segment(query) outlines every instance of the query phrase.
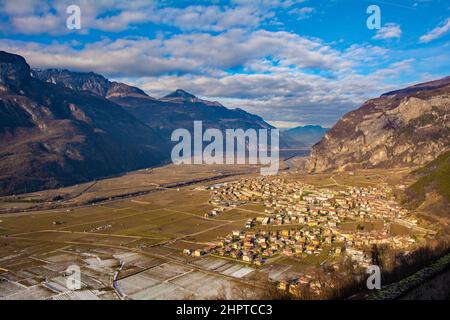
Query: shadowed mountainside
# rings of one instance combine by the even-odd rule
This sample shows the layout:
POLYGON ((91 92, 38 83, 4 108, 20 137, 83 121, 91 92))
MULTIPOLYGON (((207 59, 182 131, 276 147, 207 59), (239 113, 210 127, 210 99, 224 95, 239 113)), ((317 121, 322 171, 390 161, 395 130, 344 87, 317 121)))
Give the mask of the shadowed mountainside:
POLYGON ((85 91, 77 91, 41 81, 31 76, 30 67, 21 56, 0 51, 0 194, 19 193, 77 183, 99 177, 148 166, 159 164, 167 158, 168 151, 160 136, 154 130, 135 118, 118 105, 98 95, 85 91))
POLYGON ((86 90, 100 95, 120 105, 131 114, 156 130, 170 141, 170 135, 173 130, 181 128, 192 130, 194 121, 203 121, 203 128, 232 129, 242 128, 243 130, 250 128, 260 129, 273 128, 260 117, 249 113, 241 109, 229 109, 218 102, 213 102, 201 99, 183 90, 179 89, 160 99, 153 98, 138 88, 121 83, 111 82, 102 76, 94 73, 81 73, 64 70, 51 69, 47 70, 34 70, 35 76, 44 81, 79 90, 86 90))
POLYGON ((242 128, 266 129, 272 127, 259 117, 239 109, 229 109, 217 102, 206 101, 180 89, 160 99, 152 98, 139 88, 116 82, 112 82, 98 74, 53 69, 43 70, 32 70, 23 57, 0 51, 0 195, 15 194, 68 185, 123 172, 161 164, 169 161, 171 145, 170 136, 173 130, 179 128, 193 129, 193 121, 203 121, 203 128, 233 129, 242 128))

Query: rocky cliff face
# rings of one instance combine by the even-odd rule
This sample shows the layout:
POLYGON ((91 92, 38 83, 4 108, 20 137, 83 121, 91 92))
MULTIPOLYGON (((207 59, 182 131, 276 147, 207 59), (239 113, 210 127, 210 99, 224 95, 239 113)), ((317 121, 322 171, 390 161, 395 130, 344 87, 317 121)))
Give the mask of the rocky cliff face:
POLYGON ((94 73, 82 73, 65 70, 50 69, 33 71, 33 76, 43 81, 48 82, 64 87, 77 90, 87 91, 106 98, 122 107, 133 116, 159 132, 167 143, 171 144, 170 137, 173 130, 180 128, 192 130, 194 121, 203 121, 204 127, 217 128, 222 130, 239 128, 246 129, 250 128, 259 129, 272 127, 259 116, 251 114, 240 109, 229 109, 216 101, 207 101, 181 89, 175 91, 159 99, 152 98, 139 88, 116 82, 111 82, 102 76, 94 73))
MULTIPOLYGON (((169 157, 169 151, 161 136, 127 112, 120 106, 100 96, 87 91, 78 91, 43 81, 31 76, 31 69, 22 57, 4 52, 0 53, 0 195, 27 192, 77 183, 108 175, 159 164, 169 157)), ((104 90, 90 81, 89 86, 96 90, 104 90)))
POLYGON ((322 140, 313 146, 311 154, 305 168, 310 172, 323 172, 337 170, 351 170, 357 168, 375 168, 425 165, 450 148, 450 76, 442 79, 413 86, 385 94, 378 98, 367 101, 358 109, 343 116, 333 128, 329 130, 322 140))
POLYGON ((202 120, 205 127, 224 129, 231 128, 272 128, 262 118, 239 109, 230 110, 219 103, 200 99, 180 89, 161 99, 152 98, 140 89, 122 83, 112 82, 99 74, 74 72, 66 70, 31 70, 23 57, 0 51, 0 195, 16 194, 78 183, 109 175, 164 163, 170 161, 171 133, 176 128, 191 129, 194 120, 202 120))
POLYGON ((46 69, 44 70, 36 69, 31 72, 33 77, 45 82, 54 84, 77 91, 86 91, 107 98, 114 98, 126 96, 136 96, 150 98, 145 92, 138 88, 121 83, 110 81, 101 75, 91 72, 87 73, 56 69, 46 69))
POLYGON ((0 92, 9 91, 15 92, 19 91, 21 86, 27 82, 30 78, 30 68, 23 57, 16 55, 12 55, 2 51, 0 51, 0 92))

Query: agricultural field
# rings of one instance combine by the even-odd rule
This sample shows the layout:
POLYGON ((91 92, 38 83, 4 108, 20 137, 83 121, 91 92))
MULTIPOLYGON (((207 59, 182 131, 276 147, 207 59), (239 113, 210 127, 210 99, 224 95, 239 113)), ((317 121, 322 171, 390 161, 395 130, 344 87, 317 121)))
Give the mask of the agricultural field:
MULTIPOLYGON (((308 270, 314 269, 327 259, 328 250, 323 250, 320 254, 297 257, 278 256, 259 267, 231 259, 212 255, 198 257, 182 255, 184 249, 201 249, 236 230, 242 230, 247 219, 264 215, 264 205, 252 201, 224 211, 215 217, 204 215, 214 207, 209 204, 211 193, 205 186, 254 175, 254 168, 234 167, 232 172, 223 167, 208 166, 204 169, 193 166, 182 168, 168 166, 162 168, 143 170, 122 176, 76 186, 22 195, 9 203, 7 198, 0 199, 0 210, 12 206, 18 208, 18 212, 0 213, 0 299, 185 299, 207 299, 219 296, 233 299, 233 287, 246 286, 255 291, 261 290, 261 280, 278 281, 290 276, 301 275, 308 270), (82 287, 76 291, 66 291, 67 267, 74 265, 80 267, 82 287), (54 208, 39 210, 36 206, 45 205, 54 208), (113 197, 97 202, 92 199, 113 197), (121 197, 139 191, 143 193, 121 197), (193 177, 201 179, 192 182, 193 177)), ((336 174, 307 175, 290 170, 279 174, 289 179, 300 180, 318 187, 333 187, 340 188, 355 184, 363 186, 383 182, 378 172, 356 172, 351 175, 342 173, 336 174)), ((384 227, 378 222, 365 222, 361 225, 368 231, 384 227)), ((348 222, 341 226, 350 231, 363 227, 357 222, 348 222)), ((400 234, 409 232, 408 228, 392 224, 391 231, 400 234)), ((268 226, 270 230, 284 226, 268 226)))
MULTIPOLYGON (((196 264, 186 267, 187 259, 182 254, 182 249, 203 246, 220 235, 224 236, 233 230, 241 228, 243 221, 250 213, 245 211, 230 215, 226 220, 205 218, 204 214, 213 208, 208 203, 209 191, 197 190, 198 182, 188 186, 176 185, 193 178, 208 178, 219 176, 218 183, 229 179, 215 169, 203 170, 201 175, 190 169, 179 175, 173 168, 165 168, 133 173, 126 177, 118 177, 93 183, 21 196, 21 202, 13 203, 22 212, 1 214, 0 223, 0 299, 69 299, 84 298, 109 299, 159 299, 206 298, 221 294, 227 295, 234 285, 234 280, 242 277, 242 273, 234 272, 212 275, 208 268, 196 264), (148 187, 155 189, 147 194, 80 206, 73 205, 105 194, 110 195, 116 192, 143 190, 148 187), (76 294, 67 294, 64 272, 71 265, 80 266, 83 286, 76 294), (66 206, 48 210, 24 210, 30 205, 54 197, 57 192, 60 196, 80 194, 65 201, 66 206), (175 183, 175 187, 154 187, 169 183, 175 183)), ((3 199, 2 207, 8 207, 8 202, 3 199)), ((235 263, 229 263, 231 269, 235 263)))
POLYGON ((255 165, 183 165, 168 165, 160 167, 143 169, 104 179, 85 183, 73 186, 63 187, 57 189, 40 191, 21 195, 0 197, 0 213, 17 212, 46 209, 60 207, 64 208, 127 198, 148 194, 165 189, 178 188, 179 186, 195 184, 201 182, 226 180, 238 175, 250 175, 259 173, 259 168, 255 165))

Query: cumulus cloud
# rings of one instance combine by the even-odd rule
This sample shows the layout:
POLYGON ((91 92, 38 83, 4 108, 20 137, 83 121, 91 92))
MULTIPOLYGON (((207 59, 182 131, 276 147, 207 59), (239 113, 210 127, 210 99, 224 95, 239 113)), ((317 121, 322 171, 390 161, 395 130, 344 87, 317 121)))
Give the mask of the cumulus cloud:
POLYGON ((68 16, 66 12, 67 7, 74 4, 79 6, 81 10, 81 28, 80 33, 85 33, 92 29, 114 32, 121 31, 129 28, 136 24, 145 23, 150 22, 157 12, 158 6, 156 2, 140 0, 129 2, 114 0, 103 0, 99 1, 83 0, 62 0, 49 2, 44 0, 26 0, 16 1, 0 0, 0 18, 8 22, 3 28, 2 32, 9 34, 25 34, 29 35, 36 34, 64 35, 73 32, 66 28, 66 20, 68 16))
POLYGON ((107 0, 96 1, 88 0, 62 0, 51 2, 40 0, 26 0, 18 1, 0 0, 0 20, 7 20, 3 27, 3 32, 14 34, 39 34, 64 35, 70 32, 64 25, 67 18, 66 8, 70 5, 75 4, 81 8, 82 26, 80 33, 85 33, 92 29, 110 32, 119 32, 140 24, 157 23, 176 27, 182 30, 211 31, 217 32, 233 28, 254 28, 273 18, 275 9, 285 9, 303 1, 293 0, 262 0, 254 1, 238 0, 232 1, 227 5, 217 5, 209 3, 203 3, 184 6, 172 6, 166 1, 153 1, 137 0, 133 1, 107 0))
MULTIPOLYGON (((0 0, 0 24, 6 23, 3 34, 43 34, 62 35, 67 31, 65 27, 66 5, 74 3, 82 7, 82 33, 100 29, 101 38, 89 36, 87 42, 66 41, 69 37, 56 38, 50 42, 40 42, 0 39, 0 49, 23 55, 33 68, 64 68, 80 71, 94 71, 116 80, 139 86, 154 96, 162 96, 177 88, 181 88, 207 99, 219 101, 230 107, 239 107, 262 116, 267 120, 280 124, 295 123, 331 125, 344 113, 354 108, 366 99, 401 86, 399 80, 403 75, 413 74, 419 63, 434 63, 439 55, 421 56, 419 52, 414 52, 417 61, 399 52, 394 53, 381 46, 364 43, 345 46, 283 30, 274 14, 275 9, 302 19, 313 13, 314 8, 297 6, 303 0, 232 0, 226 3, 205 1, 189 2, 174 6, 168 0, 163 2, 140 0, 128 2, 113 0, 62 0, 53 2, 29 0, 16 2, 0 0), (170 32, 161 32, 154 36, 117 36, 109 33, 122 31, 149 23, 171 26, 170 32), (270 30, 263 29, 265 24, 270 25, 270 30)), ((400 38, 401 26, 391 23, 385 25, 374 38, 379 39, 400 38)))
MULTIPOLYGON (((392 63, 371 73, 363 74, 348 70, 344 72, 336 70, 332 78, 318 74, 311 74, 300 69, 278 69, 268 73, 267 72, 244 74, 229 74, 216 77, 205 75, 195 75, 146 77, 133 81, 134 84, 146 90, 155 96, 162 96, 176 88, 182 88, 206 98, 219 101, 230 107, 238 107, 260 115, 269 121, 300 122, 304 124, 320 124, 326 126, 331 126, 345 113, 355 108, 365 100, 376 96, 381 93, 398 88, 398 83, 393 84, 391 80, 396 80, 402 75, 413 73, 414 59, 404 59, 392 63)), ((362 46, 356 49, 360 53, 355 55, 355 48, 345 50, 342 55, 351 55, 355 65, 359 62, 359 55, 364 56, 362 46)), ((369 53, 373 48, 369 46, 365 48, 369 53)))
POLYGON ((445 21, 435 28, 429 32, 423 35, 419 38, 419 42, 423 43, 427 43, 431 41, 441 37, 447 33, 450 29, 450 18, 447 18, 446 21, 445 21))
POLYGON ((319 40, 313 40, 294 34, 282 31, 274 32, 263 30, 249 32, 238 29, 233 29, 216 35, 205 33, 178 34, 165 38, 123 38, 115 40, 104 40, 87 44, 81 49, 73 48, 70 43, 45 45, 37 43, 6 40, 0 40, 0 44, 7 50, 17 52, 28 58, 32 65, 43 68, 50 67, 64 67, 84 71, 91 70, 113 75, 143 76, 158 75, 169 73, 213 73, 232 68, 244 67, 250 70, 264 68, 264 61, 271 59, 271 67, 293 67, 307 69, 340 69, 348 67, 348 62, 341 58, 339 52, 326 45, 319 40))
POLYGON ((363 75, 352 72, 346 74, 338 75, 333 79, 317 75, 309 74, 300 70, 276 73, 240 74, 229 74, 225 76, 215 77, 204 75, 194 75, 149 77, 143 78, 132 82, 155 96, 162 96, 177 88, 182 88, 208 99, 220 101, 230 107, 238 107, 263 116, 268 121, 300 121, 304 123, 317 123, 330 126, 343 114, 353 109, 365 100, 382 92, 397 88, 393 85, 384 83, 388 79, 395 79, 400 73, 409 71, 407 65, 413 61, 405 61, 398 64, 393 64, 368 75, 363 75), (396 69, 395 73, 390 70, 396 69))
POLYGON ((160 10, 158 14, 157 22, 175 26, 183 30, 193 30, 222 31, 230 28, 243 27, 251 28, 258 26, 264 20, 273 16, 273 13, 262 11, 257 8, 249 6, 241 6, 232 8, 228 7, 224 8, 217 6, 190 6, 186 8, 165 8, 160 10))
POLYGON ((394 89, 396 86, 385 84, 386 80, 398 78, 400 72, 409 72, 412 61, 407 59, 380 69, 380 57, 388 57, 389 51, 379 46, 367 45, 354 45, 341 50, 332 47, 321 40, 304 37, 284 31, 271 31, 263 30, 249 31, 233 29, 219 34, 199 33, 185 33, 152 38, 139 37, 107 39, 86 44, 80 48, 78 44, 56 42, 47 44, 0 39, 0 48, 23 55, 32 67, 47 68, 65 68, 81 71, 95 71, 113 79, 139 86, 154 96, 162 96, 177 88, 182 88, 202 97, 220 101, 230 107, 239 107, 262 116, 270 121, 293 121, 331 125, 344 113, 354 108, 361 102, 377 93, 394 89), (358 68, 366 68, 371 65, 377 71, 365 74, 358 72, 358 68))
POLYGON ((378 39, 376 40, 385 39, 400 38, 402 34, 401 26, 395 23, 387 23, 380 29, 379 29, 373 39, 378 39))
POLYGON ((302 20, 310 18, 315 9, 311 7, 304 7, 300 8, 296 8, 289 11, 288 13, 296 16, 298 20, 302 20))

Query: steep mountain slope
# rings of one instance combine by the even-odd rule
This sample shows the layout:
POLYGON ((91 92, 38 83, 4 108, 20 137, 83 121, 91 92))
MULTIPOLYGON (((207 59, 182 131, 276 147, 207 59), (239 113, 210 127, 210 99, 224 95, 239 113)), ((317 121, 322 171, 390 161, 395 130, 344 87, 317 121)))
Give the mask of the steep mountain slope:
POLYGON ((360 168, 383 168, 401 166, 419 166, 428 163, 450 148, 450 76, 442 79, 421 84, 384 94, 378 98, 367 101, 358 109, 344 115, 333 128, 329 130, 321 141, 313 146, 311 155, 306 165, 307 170, 311 172, 319 172, 360 168))
POLYGON ((403 202, 413 208, 417 208, 420 206, 425 206, 421 209, 428 211, 443 214, 448 217, 449 212, 450 200, 450 151, 447 151, 439 156, 439 157, 420 169, 414 171, 411 175, 418 180, 405 190, 405 196, 403 202))
POLYGON ((56 69, 34 69, 31 74, 33 77, 45 82, 68 88, 77 91, 87 91, 106 98, 117 98, 123 96, 136 97, 145 97, 151 99, 145 92, 138 88, 126 85, 126 84, 110 81, 101 75, 91 72, 87 73, 56 69))
POLYGON ((203 127, 208 127, 221 129, 234 128, 240 128, 244 129, 253 128, 273 128, 261 118, 257 116, 240 109, 231 110, 216 102, 212 102, 200 99, 190 94, 187 97, 178 93, 182 90, 178 90, 173 93, 159 100, 149 100, 142 97, 127 97, 113 98, 112 100, 122 106, 132 114, 140 119, 153 128, 157 128, 167 134, 171 133, 174 129, 181 128, 191 129, 194 121, 203 121, 203 127))
POLYGON ((203 121, 203 128, 233 129, 238 128, 246 129, 251 128, 273 128, 260 117, 239 109, 229 109, 218 102, 213 102, 201 99, 183 90, 179 89, 160 99, 152 98, 138 88, 121 83, 111 82, 102 76, 92 73, 80 73, 63 70, 50 69, 34 71, 35 76, 44 81, 54 83, 58 85, 79 90, 87 90, 100 95, 120 105, 131 114, 159 132, 164 138, 170 142, 170 135, 177 127, 192 130, 194 121, 203 121))
MULTIPOLYGON (((158 164, 167 158, 169 151, 157 133, 125 111, 118 105, 100 96, 87 91, 77 91, 41 81, 31 75, 30 67, 21 56, 0 51, 0 194, 12 194, 76 183, 107 175, 158 164)), ((103 87, 91 82, 92 91, 104 92, 103 87)))
POLYGON ((308 148, 318 142, 324 136, 328 129, 317 125, 307 125, 305 126, 300 126, 283 131, 281 134, 285 142, 292 148, 308 148))

